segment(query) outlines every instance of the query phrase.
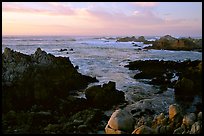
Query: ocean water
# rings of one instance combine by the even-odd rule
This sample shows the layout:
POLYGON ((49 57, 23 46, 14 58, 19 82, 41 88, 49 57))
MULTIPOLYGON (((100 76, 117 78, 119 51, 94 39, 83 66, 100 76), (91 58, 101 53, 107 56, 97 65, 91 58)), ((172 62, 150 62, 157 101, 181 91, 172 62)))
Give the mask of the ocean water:
MULTIPOLYGON (((108 81, 112 81, 116 82, 116 87, 117 89, 125 92, 126 98, 129 101, 134 102, 132 94, 136 92, 146 92, 150 94, 154 92, 159 90, 153 86, 144 83, 139 81, 132 78, 138 71, 129 70, 123 66, 127 65, 131 61, 138 60, 142 60, 155 59, 164 60, 183 61, 188 59, 193 60, 202 60, 202 52, 186 51, 179 51, 157 50, 148 50, 142 49, 146 46, 152 46, 150 45, 145 45, 139 42, 134 42, 138 45, 134 47, 132 42, 116 42, 116 37, 111 38, 109 37, 101 37, 65 36, 3 36, 2 39, 2 53, 5 47, 8 47, 16 51, 26 54, 33 54, 39 46, 43 50, 56 56, 69 57, 74 66, 79 66, 78 71, 83 74, 89 76, 96 77, 99 81, 99 83, 90 84, 90 85, 107 83, 108 81), (60 51, 60 49, 67 49, 67 51, 60 51)), ((168 89, 168 91, 161 95, 172 98, 169 103, 173 103, 174 99, 173 95, 174 93, 172 89, 168 89)), ((79 97, 84 97, 83 92, 79 92, 79 97)), ((148 40, 154 40, 159 37, 152 37, 148 40)), ((155 95, 149 95, 153 97, 155 95)))

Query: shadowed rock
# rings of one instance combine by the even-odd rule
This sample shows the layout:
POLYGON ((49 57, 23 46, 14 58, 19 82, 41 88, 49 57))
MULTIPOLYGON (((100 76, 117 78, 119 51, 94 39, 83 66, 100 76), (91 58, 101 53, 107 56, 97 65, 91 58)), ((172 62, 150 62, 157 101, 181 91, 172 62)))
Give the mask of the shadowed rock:
POLYGON ((58 98, 63 98, 67 97, 70 91, 75 90, 86 88, 89 83, 98 81, 94 78, 82 75, 76 71, 69 58, 57 57, 47 53, 38 48, 36 52, 30 56, 12 50, 6 47, 2 56, 2 81, 3 107, 3 111, 6 111, 10 109, 15 109, 17 110, 30 108, 29 107, 34 104, 41 104, 48 108, 53 108, 58 98))
POLYGON ((121 103, 125 101, 124 92, 116 90, 115 86, 115 82, 113 82, 109 81, 108 84, 105 84, 101 87, 100 85, 96 86, 93 86, 87 89, 86 88, 85 95, 87 99, 90 103, 90 104, 99 108, 107 108, 105 109, 112 107, 114 105, 121 103))

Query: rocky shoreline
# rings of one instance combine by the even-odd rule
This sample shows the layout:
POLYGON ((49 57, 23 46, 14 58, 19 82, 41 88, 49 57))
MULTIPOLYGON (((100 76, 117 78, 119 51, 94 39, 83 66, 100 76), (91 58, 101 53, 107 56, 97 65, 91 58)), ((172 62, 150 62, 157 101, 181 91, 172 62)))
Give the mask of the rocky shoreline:
POLYGON ((150 113, 136 118, 134 117, 134 113, 128 109, 125 108, 116 110, 111 116, 106 126, 105 130, 106 134, 201 134, 202 132, 202 112, 191 113, 183 114, 181 107, 176 104, 173 104, 169 106, 168 114, 166 115, 163 113, 158 114, 160 115, 155 115, 155 116, 150 113))
MULTIPOLYGON (((188 108, 191 104, 193 102, 194 98, 196 95, 201 96, 202 94, 202 62, 201 60, 197 60, 193 61, 188 60, 181 62, 168 61, 158 60, 148 60, 142 61, 138 61, 130 62, 129 65, 124 66, 127 67, 131 70, 139 70, 140 72, 136 74, 135 74, 134 78, 137 79, 147 79, 150 81, 145 81, 149 84, 156 85, 154 86, 159 86, 160 90, 157 94, 163 93, 168 89, 166 88, 170 88, 174 89, 175 97, 176 101, 180 104, 183 105, 183 108, 188 108)), ((197 109, 201 110, 202 105, 201 103, 197 103, 197 109)))
POLYGON ((95 133, 100 129, 105 128, 105 124, 103 124, 102 120, 108 120, 107 116, 103 113, 103 110, 112 108, 112 106, 117 105, 124 102, 124 93, 115 89, 115 82, 110 82, 101 86, 94 86, 90 88, 87 88, 88 84, 99 81, 95 78, 80 74, 72 64, 69 58, 57 57, 47 53, 38 48, 34 54, 26 55, 12 50, 6 47, 2 55, 2 123, 3 133, 16 133, 14 134, 25 133, 30 134, 49 133, 53 134, 60 133, 95 133), (78 90, 84 90, 87 98, 77 98, 72 95, 73 92, 78 90), (107 95, 108 92, 111 95, 107 95))
POLYGON ((101 131, 108 134, 110 133, 141 134, 147 133, 171 134, 175 133, 192 134, 202 133, 202 103, 198 104, 198 107, 191 113, 186 112, 180 103, 172 105, 166 103, 165 101, 172 98, 165 97, 166 89, 171 88, 175 89, 175 96, 179 101, 182 97, 189 101, 189 97, 202 94, 201 84, 202 78, 202 61, 186 61, 182 62, 162 61, 154 60, 130 62, 126 67, 132 70, 140 70, 141 72, 136 74, 134 78, 138 79, 149 78, 149 84, 157 85, 161 87, 160 91, 151 98, 143 98, 142 92, 134 95, 138 98, 135 103, 128 103, 125 98, 125 93, 116 89, 116 83, 111 81, 102 85, 97 85, 86 88, 91 83, 99 81, 96 78, 83 75, 77 72, 77 67, 73 66, 69 58, 61 57, 56 57, 38 48, 34 54, 27 55, 5 48, 2 58, 2 125, 3 133, 8 134, 85 134, 95 134, 101 131), (86 98, 77 98, 72 95, 79 90, 84 92, 86 98), (114 110, 112 114, 108 115, 104 112, 108 110, 114 110), (155 96, 161 94, 165 95, 160 97, 155 96), (176 75, 178 79, 172 80, 176 75), (188 96, 186 99, 184 96, 188 96))

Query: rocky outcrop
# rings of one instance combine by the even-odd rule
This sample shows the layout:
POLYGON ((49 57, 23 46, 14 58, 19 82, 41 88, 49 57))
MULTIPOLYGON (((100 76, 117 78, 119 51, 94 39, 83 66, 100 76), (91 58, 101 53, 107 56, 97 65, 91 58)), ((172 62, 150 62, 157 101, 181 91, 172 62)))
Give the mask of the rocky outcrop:
POLYGON ((200 42, 202 42, 202 39, 183 38, 179 38, 179 39, 173 37, 169 35, 166 35, 160 38, 160 39, 155 41, 152 46, 145 47, 145 49, 157 49, 161 50, 159 49, 170 50, 189 50, 202 51, 202 45, 201 47, 200 42))
POLYGON ((188 106, 189 102, 193 102, 194 97, 197 95, 201 95, 202 93, 202 61, 198 60, 192 61, 188 60, 181 62, 157 60, 148 60, 142 61, 138 61, 130 62, 128 66, 124 66, 127 67, 131 70, 139 70, 140 72, 141 73, 137 73, 134 77, 136 79, 150 79, 150 81, 145 81, 150 84, 160 86, 160 91, 157 93, 161 93, 168 89, 169 88, 174 88, 175 92, 175 98, 177 102, 179 101, 185 105, 188 106))
POLYGON ((106 134, 201 134, 202 132, 202 112, 194 113, 184 113, 181 109, 181 107, 177 104, 171 104, 173 105, 169 105, 168 114, 161 113, 158 115, 149 115, 148 118, 144 116, 140 117, 135 117, 129 113, 130 114, 123 114, 123 116, 118 116, 122 118, 123 119, 117 118, 115 117, 120 113, 127 113, 126 109, 121 110, 116 110, 112 115, 105 129, 106 130, 106 134), (124 131, 125 129, 121 130, 121 127, 119 130, 119 119, 120 121, 120 126, 130 126, 134 125, 134 130, 131 131, 133 132, 124 131), (111 125, 110 121, 112 121, 114 125, 110 126, 111 125), (153 119, 149 117, 154 116, 153 119), (125 119, 128 117, 127 121, 125 119), (132 123, 133 119, 135 121, 132 123))
POLYGON ((58 98, 63 98, 67 97, 70 91, 85 88, 89 83, 98 81, 94 78, 82 75, 79 73, 77 71, 71 63, 69 58, 58 57, 54 57, 54 56, 45 52, 38 48, 35 53, 30 56, 12 50, 6 47, 2 56, 2 81, 3 107, 3 111, 7 111, 11 109, 26 109, 30 107, 35 104, 40 104, 46 107, 52 108, 55 104, 58 98))
POLYGON ((137 38, 134 36, 130 37, 118 38, 116 42, 146 42, 146 40, 144 36, 141 36, 137 38))
POLYGON ((110 81, 106 84, 105 84, 101 87, 100 85, 96 86, 93 86, 85 90, 85 95, 89 103, 90 103, 94 106, 98 108, 106 109, 112 107, 112 106, 117 104, 122 103, 125 101, 124 92, 116 90, 115 83, 110 81))

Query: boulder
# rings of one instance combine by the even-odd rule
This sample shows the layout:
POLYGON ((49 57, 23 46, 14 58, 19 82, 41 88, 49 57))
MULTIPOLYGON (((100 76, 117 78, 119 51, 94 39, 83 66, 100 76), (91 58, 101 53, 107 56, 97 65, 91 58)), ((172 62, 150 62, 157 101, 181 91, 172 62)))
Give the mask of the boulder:
POLYGON ((182 79, 177 81, 175 85, 175 95, 189 95, 193 94, 194 90, 194 82, 191 80, 184 77, 182 79))
POLYGON ((198 121, 202 121, 202 112, 199 112, 197 116, 198 121))
POLYGON ((181 110, 180 106, 176 104, 173 104, 169 106, 169 120, 172 120, 176 115, 181 114, 181 110))
POLYGON ((193 125, 196 120, 196 116, 195 113, 191 113, 186 115, 183 117, 183 119, 182 123, 189 128, 190 127, 193 125))
MULTIPOLYGON (((132 115, 128 111, 119 109, 115 111, 111 116, 109 120, 107 125, 108 125, 105 130, 107 134, 110 132, 110 130, 110 129, 115 130, 119 130, 119 131, 128 133, 129 131, 129 133, 133 131, 134 129, 134 120, 132 115)), ((113 132, 115 131, 111 131, 112 132, 113 132)))
POLYGON ((116 130, 112 128, 107 124, 105 128, 105 133, 108 134, 128 134, 125 132, 120 130, 116 130))
POLYGON ((115 82, 113 82, 109 81, 107 84, 103 84, 102 88, 100 85, 96 86, 93 86, 85 90, 85 95, 90 104, 91 105, 98 108, 106 109, 110 108, 114 105, 119 104, 125 101, 124 92, 116 90, 115 86, 115 82))
POLYGON ((202 123, 200 122, 195 122, 192 126, 190 132, 190 134, 202 134, 202 123))

